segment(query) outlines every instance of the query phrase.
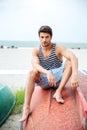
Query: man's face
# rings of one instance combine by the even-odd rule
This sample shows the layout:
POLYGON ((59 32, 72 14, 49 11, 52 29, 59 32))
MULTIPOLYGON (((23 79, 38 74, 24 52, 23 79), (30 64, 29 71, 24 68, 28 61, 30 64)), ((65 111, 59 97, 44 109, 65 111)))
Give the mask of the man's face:
POLYGON ((39 37, 42 47, 47 47, 51 44, 51 40, 52 38, 50 34, 48 33, 41 32, 39 36, 39 37))

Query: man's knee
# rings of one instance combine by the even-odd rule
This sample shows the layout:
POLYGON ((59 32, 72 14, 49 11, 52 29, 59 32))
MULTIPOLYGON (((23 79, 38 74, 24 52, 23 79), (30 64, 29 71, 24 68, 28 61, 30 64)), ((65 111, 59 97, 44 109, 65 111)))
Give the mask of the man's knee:
POLYGON ((40 73, 36 70, 33 70, 29 71, 29 78, 27 79, 32 80, 33 80, 33 81, 38 83, 39 81, 40 83, 40 73))
POLYGON ((29 73, 29 77, 34 78, 37 76, 38 72, 39 71, 34 70, 30 70, 29 73))

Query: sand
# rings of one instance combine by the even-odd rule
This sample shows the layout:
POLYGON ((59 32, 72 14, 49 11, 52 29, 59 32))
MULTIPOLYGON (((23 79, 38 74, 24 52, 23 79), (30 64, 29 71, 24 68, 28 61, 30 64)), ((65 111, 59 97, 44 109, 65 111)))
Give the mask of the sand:
MULTIPOLYGON (((6 84, 11 87, 13 86, 17 88, 21 88, 19 87, 24 86, 26 85, 26 81, 28 73, 32 67, 31 65, 32 51, 33 48, 22 48, 12 49, 8 48, 10 49, 4 48, 6 49, 0 49, 0 62, 1 60, 0 65, 0 83, 6 84)), ((78 59, 79 65, 78 63, 79 70, 87 70, 87 62, 86 58, 87 54, 87 49, 72 49, 69 51, 73 51, 73 52, 78 58, 78 59)))
POLYGON ((21 117, 21 114, 17 114, 19 115, 11 115, 6 121, 0 128, 0 130, 19 130, 20 128, 20 122, 18 121, 21 117))
MULTIPOLYGON (((0 65, 0 74, 4 74, 8 73, 6 74, 11 73, 12 75, 12 71, 17 74, 19 73, 22 74, 27 73, 28 70, 30 70, 31 66, 32 50, 34 48, 18 48, 16 49, 0 49, 0 62, 1 60, 0 65)), ((86 69, 87 69, 87 62, 86 58, 87 54, 87 49, 71 49, 70 51, 74 52, 74 53, 78 58, 79 64, 79 68, 80 70, 82 66, 83 68, 86 69)))

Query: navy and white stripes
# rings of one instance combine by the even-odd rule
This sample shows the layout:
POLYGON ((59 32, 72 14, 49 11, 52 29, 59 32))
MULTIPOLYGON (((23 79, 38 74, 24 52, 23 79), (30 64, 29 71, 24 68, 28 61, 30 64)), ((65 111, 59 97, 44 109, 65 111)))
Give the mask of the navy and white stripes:
POLYGON ((42 49, 40 46, 40 51, 39 55, 40 65, 44 68, 48 70, 61 67, 62 65, 62 61, 59 59, 57 57, 55 53, 55 50, 56 44, 53 44, 53 46, 50 56, 48 58, 44 58, 43 56, 42 49))

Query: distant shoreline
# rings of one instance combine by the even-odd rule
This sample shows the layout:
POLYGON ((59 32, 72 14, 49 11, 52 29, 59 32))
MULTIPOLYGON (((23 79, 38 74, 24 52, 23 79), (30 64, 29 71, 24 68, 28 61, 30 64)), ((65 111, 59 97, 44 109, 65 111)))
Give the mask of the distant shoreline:
MULTIPOLYGON (((34 48, 38 48, 36 47, 19 47, 12 45, 14 46, 7 47, 2 45, 1 44, 0 49, 25 49, 23 48, 27 49, 32 48, 30 49, 34 48)), ((83 49, 87 49, 87 47, 82 47, 84 48, 78 47, 70 47, 72 48, 68 47, 66 48, 71 49, 79 49, 77 50, 83 49)), ((65 47, 66 47, 66 46, 65 45, 65 47)))
MULTIPOLYGON (((39 46, 40 44, 40 42, 38 41, 7 41, 9 40, 5 41, 7 40, 3 41, 5 40, 0 40, 0 48, 13 48, 14 49, 15 48, 24 47, 28 48, 26 47, 31 48, 33 47, 34 48, 39 46)), ((55 42, 53 43, 57 43, 71 49, 87 49, 87 43, 75 43, 69 42, 71 43, 61 42, 55 42)))

